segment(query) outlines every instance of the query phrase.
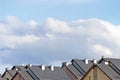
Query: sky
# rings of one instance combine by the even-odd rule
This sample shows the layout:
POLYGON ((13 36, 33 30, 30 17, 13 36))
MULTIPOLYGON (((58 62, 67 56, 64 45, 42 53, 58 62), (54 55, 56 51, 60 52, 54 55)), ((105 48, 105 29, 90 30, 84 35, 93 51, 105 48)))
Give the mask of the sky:
POLYGON ((40 64, 51 65, 58 65, 60 66, 62 62, 69 61, 73 59, 82 59, 86 58, 93 59, 100 59, 102 56, 107 57, 120 58, 120 36, 119 38, 120 30, 120 13, 119 9, 120 5, 119 6, 120 1, 118 0, 0 0, 0 67, 0 72, 4 71, 5 67, 12 67, 13 65, 30 64, 35 64, 42 65, 40 64))

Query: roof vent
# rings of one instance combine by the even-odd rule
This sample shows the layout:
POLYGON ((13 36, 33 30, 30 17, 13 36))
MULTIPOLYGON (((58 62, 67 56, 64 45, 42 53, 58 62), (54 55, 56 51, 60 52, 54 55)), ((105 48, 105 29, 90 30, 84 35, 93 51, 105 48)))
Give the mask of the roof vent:
POLYGON ((52 64, 50 67, 51 71, 54 71, 54 66, 52 64))
POLYGON ((94 59, 93 62, 95 64, 97 64, 97 60, 94 59))
POLYGON ((110 63, 107 61, 105 61, 105 65, 108 65, 110 63))
POLYGON ((45 65, 41 65, 41 69, 44 70, 45 70, 45 65))
POLYGON ((88 64, 89 63, 88 59, 85 59, 85 64, 88 64))

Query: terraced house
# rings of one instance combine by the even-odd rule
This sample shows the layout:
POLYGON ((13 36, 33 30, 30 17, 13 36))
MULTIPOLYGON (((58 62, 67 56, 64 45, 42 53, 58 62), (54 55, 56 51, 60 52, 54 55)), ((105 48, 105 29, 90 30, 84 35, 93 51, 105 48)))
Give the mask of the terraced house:
POLYGON ((9 70, 7 68, 6 70, 2 76, 3 79, 6 80, 120 80, 120 59, 110 58, 103 58, 103 56, 100 60, 96 60, 92 59, 94 60, 82 59, 84 60, 78 59, 73 59, 72 58, 71 63, 64 62, 62 63, 62 67, 50 66, 41 65, 39 66, 28 64, 30 65, 14 66, 13 67, 13 68, 9 70))

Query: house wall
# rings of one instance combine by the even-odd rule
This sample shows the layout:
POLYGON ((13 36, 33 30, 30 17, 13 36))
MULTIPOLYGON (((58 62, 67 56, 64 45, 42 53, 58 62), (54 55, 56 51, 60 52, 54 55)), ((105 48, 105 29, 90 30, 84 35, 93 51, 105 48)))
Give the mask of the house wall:
POLYGON ((84 80, 112 80, 108 78, 98 67, 93 67, 95 68, 92 68, 88 74, 82 79, 84 80))
POLYGON ((18 74, 16 74, 14 78, 11 80, 25 80, 18 74))
MULTIPOLYGON (((83 80, 94 80, 93 71, 95 69, 91 69, 89 73, 85 76, 83 80)), ((103 80, 104 80, 104 79, 103 78, 103 80)))
POLYGON ((99 75, 98 75, 97 79, 98 78, 97 80, 111 80, 98 68, 97 70, 99 75))
POLYGON ((12 76, 10 75, 11 74, 6 71, 3 77, 5 79, 11 80, 12 78, 12 76))

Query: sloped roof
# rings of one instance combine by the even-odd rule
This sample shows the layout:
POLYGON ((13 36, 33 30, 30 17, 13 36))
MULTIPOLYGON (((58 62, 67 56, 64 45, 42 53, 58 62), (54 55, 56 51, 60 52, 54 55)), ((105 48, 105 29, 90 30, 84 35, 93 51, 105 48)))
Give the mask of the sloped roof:
POLYGON ((13 66, 14 67, 10 70, 15 70, 16 68, 20 70, 22 70, 26 69, 26 66, 20 66, 17 65, 13 66))
POLYGON ((12 75, 10 76, 14 76, 16 72, 15 70, 6 70, 12 75))
POLYGON ((70 64, 66 67, 79 79, 80 79, 84 76, 71 64, 70 64))
POLYGON ((113 64, 120 70, 120 59, 112 58, 104 58, 104 60, 109 61, 113 64))
POLYGON ((41 66, 33 66, 31 67, 30 68, 37 77, 41 80, 65 80, 63 79, 67 80, 71 80, 70 79, 64 71, 61 71, 63 70, 59 67, 54 67, 54 69, 52 72, 49 67, 50 66, 46 66, 44 71, 43 69, 42 71, 41 66))
POLYGON ((97 65, 109 78, 113 80, 115 79, 119 79, 120 80, 120 75, 115 71, 108 65, 102 64, 97 64, 97 65))
MULTIPOLYGON (((84 70, 85 73, 88 71, 93 64, 93 61, 92 60, 88 60, 88 65, 87 63, 86 65, 84 60, 74 59, 71 61, 77 63, 79 67, 83 70, 84 70)), ((79 69, 79 71, 80 71, 80 70, 79 69)))
POLYGON ((24 79, 25 80, 33 80, 31 76, 25 71, 18 71, 18 75, 19 73, 24 79))
POLYGON ((2 78, 6 73, 7 72, 13 77, 15 75, 16 71, 17 70, 7 70, 3 73, 2 78))

